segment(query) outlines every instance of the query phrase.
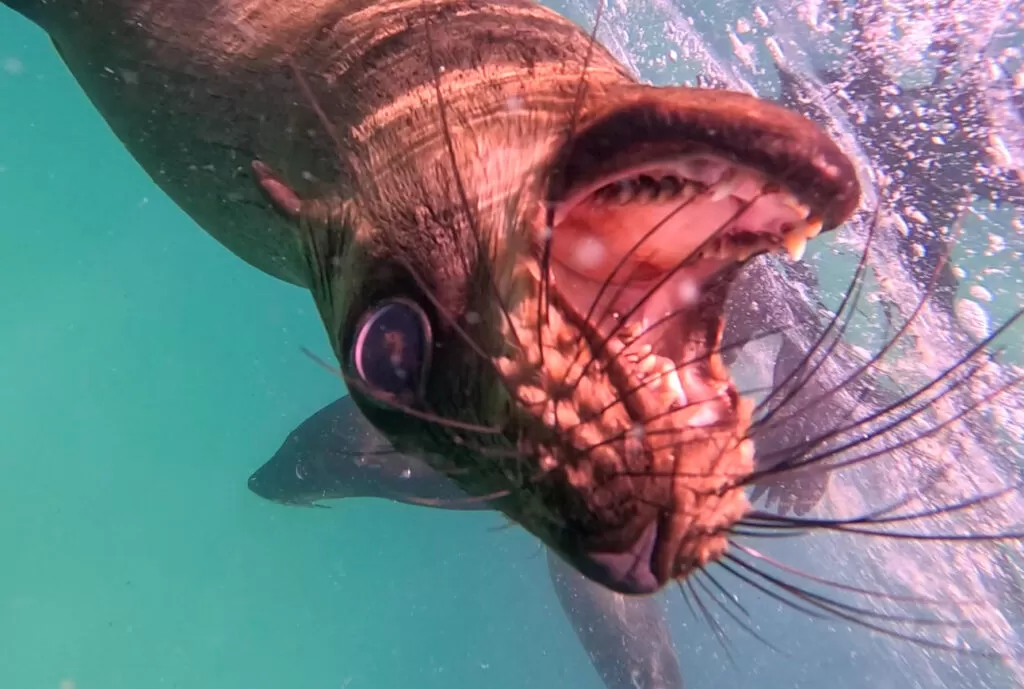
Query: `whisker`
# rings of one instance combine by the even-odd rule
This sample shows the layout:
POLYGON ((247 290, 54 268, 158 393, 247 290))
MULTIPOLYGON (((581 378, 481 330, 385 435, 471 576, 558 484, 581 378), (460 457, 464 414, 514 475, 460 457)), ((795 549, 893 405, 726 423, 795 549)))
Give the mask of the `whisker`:
POLYGON ((325 132, 331 139, 336 152, 340 156, 345 149, 335 128, 320 105, 319 99, 315 96, 309 83, 292 56, 287 56, 287 62, 301 90, 325 132))
MULTIPOLYGON (((792 447, 765 453, 769 457, 790 454, 799 457, 835 438, 840 437, 900 411, 904 407, 911 408, 910 412, 879 428, 875 428, 850 442, 828 450, 824 453, 797 461, 773 462, 757 476, 782 474, 793 467, 804 467, 818 463, 884 435, 931 409, 933 405, 950 393, 962 388, 983 371, 985 363, 979 363, 960 378, 954 380, 932 398, 912 408, 911 404, 934 384, 946 382, 937 378, 913 395, 909 395, 881 410, 792 447)), ((873 453, 869 456, 874 457, 913 443, 930 436, 957 419, 951 419, 944 422, 930 432, 926 430, 912 439, 873 453)), ((986 402, 982 400, 958 414, 956 418, 960 418, 986 402)), ((859 463, 859 460, 850 460, 851 464, 859 463)), ((839 465, 832 465, 830 469, 838 469, 839 465)))
MULTIPOLYGON (((905 623, 926 626, 956 626, 948 621, 935 618, 922 618, 905 615, 897 615, 873 610, 833 599, 784 581, 754 566, 734 554, 725 554, 724 558, 746 570, 766 582, 831 614, 847 613, 851 616, 848 620, 859 624, 864 621, 853 617, 862 615, 868 618, 881 620, 894 623, 905 623)), ((885 628, 878 631, 890 631, 885 628)))
MULTIPOLYGON (((984 397, 947 420, 922 431, 910 438, 869 453, 835 463, 827 467, 830 473, 875 459, 883 455, 889 454, 895 450, 912 447, 923 440, 933 436, 980 410, 996 398, 1005 393, 1023 381, 1024 377, 1019 377, 997 390, 984 397)), ((846 448, 839 448, 834 452, 827 452, 798 463, 784 464, 774 475, 784 474, 789 471, 828 459, 843 452, 846 448)), ((856 447, 869 441, 873 438, 855 440, 847 447, 856 447)), ((899 420, 894 426, 901 424, 904 420, 899 420)), ((879 431, 879 435, 884 434, 886 429, 879 431)), ((915 415, 922 410, 916 410, 915 415)))
MULTIPOLYGON (((670 220, 687 208, 708 192, 708 190, 702 190, 691 197, 680 201, 672 211, 638 239, 622 257, 617 261, 612 270, 602 282, 587 312, 586 320, 590 321, 594 316, 597 308, 605 294, 606 290, 616 284, 612 282, 640 247, 656 233, 662 230, 670 220)), ((614 305, 625 290, 630 278, 636 273, 638 266, 633 266, 630 271, 621 277, 615 293, 608 299, 600 316, 595 322, 602 324, 613 312, 614 305)), ((724 224, 719 230, 724 229, 724 224)))
POLYGON ((344 380, 344 375, 340 369, 331 365, 310 350, 304 346, 300 346, 300 351, 309 358, 316 364, 338 378, 344 380))
MULTIPOLYGON (((869 441, 903 424, 909 419, 926 410, 955 390, 967 384, 987 366, 993 359, 983 350, 1024 316, 1024 310, 1020 310, 989 336, 972 348, 958 361, 913 393, 845 427, 828 432, 800 446, 802 454, 832 439, 896 412, 902 407, 906 407, 935 387, 947 384, 947 389, 942 390, 915 410, 891 423, 866 438, 858 439, 823 455, 798 462, 785 462, 753 474, 750 480, 754 481, 766 475, 779 474, 799 466, 806 466, 869 441), (972 366, 961 379, 954 378, 952 383, 946 383, 946 379, 952 377, 962 368, 972 366), (975 356, 982 356, 982 361, 974 361, 975 356)), ((1024 375, 1012 379, 959 412, 950 419, 922 433, 917 438, 928 437, 942 428, 974 411, 1020 384, 1024 375)), ((797 448, 789 448, 786 452, 797 448)))
POLYGON ((456 508, 460 506, 473 505, 488 502, 492 500, 499 499, 510 496, 513 492, 510 490, 503 490, 480 496, 468 496, 465 498, 451 498, 447 499, 433 498, 423 498, 407 495, 403 496, 402 501, 414 505, 427 507, 450 508, 456 508))
MULTIPOLYGON (((542 279, 540 292, 537 305, 537 342, 543 342, 541 330, 548 319, 550 304, 550 272, 551 250, 553 241, 555 208, 553 203, 548 202, 545 215, 545 234, 540 267, 542 279)), ((588 38, 587 52, 585 54, 565 136, 566 141, 571 141, 577 130, 587 89, 587 74, 591 63, 604 10, 604 0, 597 0, 593 27, 588 38)), ((544 350, 541 346, 540 357, 541 367, 544 363, 544 350)))
POLYGON ((881 516, 899 509, 911 500, 903 500, 898 504, 859 517, 835 520, 829 519, 810 519, 777 515, 756 511, 749 514, 741 521, 748 526, 757 526, 754 520, 771 523, 773 528, 809 528, 856 533, 863 533, 867 535, 891 536, 898 539, 920 540, 971 541, 1011 540, 1021 537, 1012 531, 988 536, 984 534, 907 534, 898 532, 866 530, 860 529, 859 524, 881 525, 914 521, 931 517, 946 515, 980 506, 1009 495, 1024 486, 1024 482, 1019 482, 993 492, 980 495, 953 505, 945 505, 909 515, 881 516))
POLYGON ((729 593, 707 570, 702 570, 698 573, 704 577, 694 577, 694 581, 712 600, 716 602, 726 615, 751 636, 773 651, 785 656, 790 655, 773 644, 757 631, 748 620, 750 619, 750 614, 739 602, 737 598, 729 593), (740 615, 732 610, 704 583, 704 579, 711 583, 718 591, 724 599, 738 608, 740 615))
MULTIPOLYGON (((694 261, 709 244, 716 239, 718 233, 742 216, 752 205, 762 198, 758 195, 743 203, 740 208, 721 225, 718 232, 712 234, 694 250, 658 279, 631 307, 610 330, 606 336, 601 336, 598 332, 599 342, 592 348, 593 354, 589 362, 583 366, 576 380, 570 387, 575 390, 585 377, 591 366, 596 363, 601 352, 605 352, 608 343, 621 329, 635 313, 645 306, 648 300, 681 270, 694 261)), ((667 216, 656 225, 655 229, 660 229, 673 217, 673 213, 667 216)), ((630 254, 636 251, 638 244, 630 249, 630 254)))
MULTIPOLYGON (((937 266, 924 293, 912 313, 896 333, 889 337, 885 346, 880 348, 878 352, 867 362, 858 368, 850 375, 829 390, 822 393, 805 402, 799 410, 783 416, 783 420, 803 413, 815 407, 844 389, 849 384, 859 379, 878 364, 892 349, 898 341, 902 339, 914 321, 919 315, 938 283, 941 276, 941 271, 949 255, 944 255, 937 266)), ((769 420, 759 419, 755 425, 761 430, 773 427, 769 420)))
MULTIPOLYGON (((433 22, 428 14, 424 21, 428 58, 431 66, 434 87, 437 101, 439 118, 442 126, 442 133, 457 192, 476 244, 478 259, 485 255, 481 242, 481 236, 478 220, 473 212, 458 163, 449 125, 447 105, 443 97, 440 75, 441 71, 437 61, 431 29, 433 22)), ((492 293, 504 316, 509 331, 519 347, 523 347, 501 294, 494 280, 493 274, 488 270, 488 280, 492 293)), ((428 6, 424 0, 421 5, 426 12, 428 6)))
MULTIPOLYGON (((592 413, 592 418, 598 418, 628 397, 669 375, 670 371, 659 371, 649 375, 632 387, 619 394, 617 398, 598 410, 592 413)), ((763 332, 746 340, 737 341, 718 349, 719 354, 736 349, 740 349, 751 343, 786 332, 796 326, 790 325, 763 332)), ((682 368, 707 359, 710 355, 705 353, 683 361, 677 364, 677 368, 682 368)), ((771 390, 772 386, 746 389, 740 392, 743 395, 757 394, 771 390)), ((665 320, 673 318, 679 315, 680 311, 676 311, 655 323, 654 327, 665 320)), ((628 351, 628 347, 618 356, 621 357, 628 351)), ((674 409, 668 413, 674 413, 674 409)), ((677 409, 684 409, 684 406, 677 409)))
MULTIPOLYGON (((693 580, 686 580, 686 589, 692 597, 703 618, 708 625, 719 644, 725 653, 727 658, 734 669, 738 668, 729 646, 728 641, 718 621, 709 611, 702 601, 693 585, 693 580)), ((682 592, 682 582, 676 582, 682 592)))
POLYGON ((730 540, 731 546, 758 560, 768 563, 774 567, 787 573, 822 585, 857 594, 876 597, 897 602, 906 602, 944 606, 957 605, 982 605, 984 601, 974 601, 958 599, 952 600, 942 600, 918 596, 907 596, 891 594, 862 588, 816 576, 786 565, 756 550, 730 540))
POLYGON ((487 363, 497 375, 499 381, 511 397, 515 397, 515 392, 496 364, 493 357, 487 354, 483 349, 459 323, 455 317, 446 309, 422 278, 418 271, 407 261, 402 258, 401 263, 413 278, 420 290, 431 302, 437 311, 460 337, 483 361, 487 363))
POLYGON ((755 408, 755 414, 765 410, 770 403, 775 405, 760 418, 760 423, 766 423, 799 392, 800 386, 790 387, 796 376, 801 376, 804 369, 817 353, 820 347, 838 326, 840 332, 834 339, 831 347, 821 359, 810 374, 802 377, 804 381, 808 380, 820 367, 840 340, 851 319, 842 318, 852 297, 859 294, 862 287, 871 245, 881 212, 880 207, 876 207, 872 221, 869 227, 864 250, 860 258, 853 277, 835 314, 809 351, 800 362, 777 386, 778 391, 789 389, 781 402, 774 404, 774 394, 761 401, 755 408))
POLYGON ((412 417, 444 427, 456 429, 487 435, 499 435, 503 433, 503 429, 495 426, 483 426, 453 419, 448 419, 429 412, 417 409, 402 403, 366 385, 362 381, 343 373, 343 378, 349 389, 356 388, 364 395, 372 399, 379 404, 383 405, 412 417))
POLYGON ((978 651, 935 641, 930 639, 901 632, 871 621, 871 618, 879 618, 896 623, 902 622, 927 626, 942 625, 948 627, 957 627, 955 623, 932 619, 918 620, 901 616, 878 613, 843 604, 785 583, 732 556, 725 555, 729 562, 718 561, 718 565, 726 571, 770 597, 802 613, 821 619, 838 618, 863 628, 880 633, 886 636, 910 642, 921 647, 937 650, 950 651, 969 656, 992 658, 1001 658, 1000 654, 994 652, 978 651), (787 598, 733 567, 730 563, 734 563, 797 600, 787 598), (862 620, 861 615, 870 618, 862 620), (816 610, 804 607, 813 606, 816 610))
POLYGON ((481 434, 503 434, 503 429, 496 427, 490 427, 477 425, 452 419, 447 419, 400 403, 370 388, 357 379, 345 374, 339 369, 330 365, 317 355, 305 347, 300 347, 301 351, 318 365, 340 378, 350 389, 353 385, 362 393, 380 403, 419 419, 449 428, 453 428, 481 434))

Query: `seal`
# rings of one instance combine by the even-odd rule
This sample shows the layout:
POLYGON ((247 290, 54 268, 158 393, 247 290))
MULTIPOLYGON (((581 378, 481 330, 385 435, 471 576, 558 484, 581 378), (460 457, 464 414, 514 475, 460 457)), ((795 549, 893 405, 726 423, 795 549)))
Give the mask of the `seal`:
POLYGON ((744 485, 753 479, 752 403, 741 395, 720 357, 724 302, 732 279, 752 256, 785 248, 799 257, 807 240, 844 222, 859 204, 860 188, 852 162, 815 122, 772 103, 736 92, 642 85, 582 28, 534 2, 313 0, 300 2, 245 0, 116 0, 62 4, 9 2, 48 31, 72 73, 123 143, 163 190, 216 239, 254 266, 310 289, 356 405, 399 452, 414 454, 520 524, 584 575, 620 593, 650 593, 722 558, 732 529, 749 511, 744 485), (251 169, 266 200, 253 195, 251 169))
MULTIPOLYGON (((443 509, 468 510, 492 509, 484 502, 470 499, 448 478, 429 468, 423 461, 396 452, 365 419, 348 396, 323 407, 291 432, 272 458, 251 475, 248 486, 256 495, 284 505, 321 506, 321 501, 361 497, 379 498, 443 509)), ((682 689, 681 671, 659 603, 652 597, 623 596, 588 580, 548 550, 546 557, 551 584, 570 623, 607 689, 682 689)))

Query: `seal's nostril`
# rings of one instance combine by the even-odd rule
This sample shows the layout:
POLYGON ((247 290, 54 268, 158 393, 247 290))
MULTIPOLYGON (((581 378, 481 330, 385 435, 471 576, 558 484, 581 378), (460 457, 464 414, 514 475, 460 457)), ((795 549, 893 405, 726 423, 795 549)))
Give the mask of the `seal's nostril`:
POLYGON ((657 521, 650 523, 637 540, 626 551, 617 553, 601 552, 583 552, 577 559, 576 565, 585 576, 617 593, 637 595, 656 593, 662 587, 653 571, 651 562, 658 533, 657 521))

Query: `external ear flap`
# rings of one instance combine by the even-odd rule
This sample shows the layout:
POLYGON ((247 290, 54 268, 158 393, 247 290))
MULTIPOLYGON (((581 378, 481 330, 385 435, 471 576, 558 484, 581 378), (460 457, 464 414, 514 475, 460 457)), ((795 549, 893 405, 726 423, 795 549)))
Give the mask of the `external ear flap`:
POLYGON ((335 347, 346 298, 351 290, 347 289, 357 278, 358 266, 350 265, 353 258, 347 252, 351 245, 353 229, 350 213, 351 204, 340 198, 303 199, 266 164, 256 159, 251 165, 257 183, 275 209, 296 224, 296 235, 309 272, 308 283, 332 343, 335 347))
POLYGON ((290 219, 299 219, 302 211, 303 202, 291 188, 278 178, 266 164, 257 160, 252 162, 251 166, 257 181, 262 190, 275 209, 290 219))

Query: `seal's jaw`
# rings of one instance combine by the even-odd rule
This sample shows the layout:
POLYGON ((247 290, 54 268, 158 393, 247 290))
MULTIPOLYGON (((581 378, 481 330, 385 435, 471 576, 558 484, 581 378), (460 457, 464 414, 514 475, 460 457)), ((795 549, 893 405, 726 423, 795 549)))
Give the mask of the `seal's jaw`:
POLYGON ((617 105, 592 119, 553 156, 546 194, 546 216, 536 227, 538 251, 520 259, 530 285, 512 316, 508 338, 518 348, 497 362, 523 419, 522 450, 536 459, 536 491, 524 493, 510 515, 545 540, 585 575, 623 593, 647 593, 710 563, 725 553, 729 529, 748 509, 742 481, 753 472, 753 444, 747 437, 753 403, 741 398, 719 355, 725 300, 732 277, 755 254, 785 248, 798 258, 807 240, 844 219, 854 209, 859 193, 852 165, 814 124, 789 112, 741 94, 720 94, 715 102, 705 101, 706 91, 636 88, 617 105))

